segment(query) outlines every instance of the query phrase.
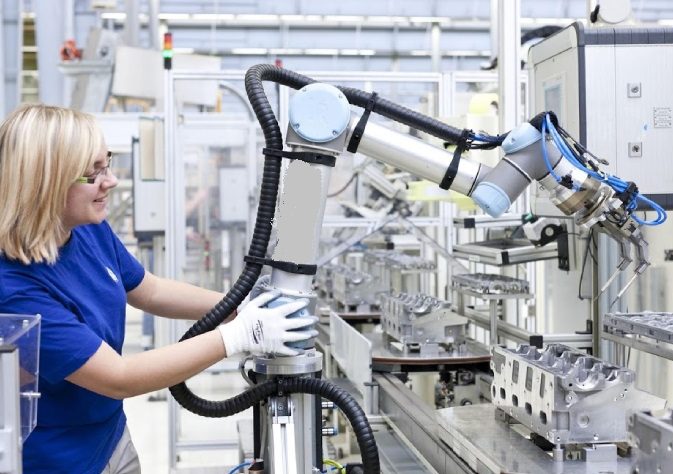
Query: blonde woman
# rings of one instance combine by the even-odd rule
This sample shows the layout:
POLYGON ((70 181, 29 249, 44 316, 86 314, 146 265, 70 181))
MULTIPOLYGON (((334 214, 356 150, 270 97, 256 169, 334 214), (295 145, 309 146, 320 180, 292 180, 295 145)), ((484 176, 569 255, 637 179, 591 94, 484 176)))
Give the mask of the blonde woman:
POLYGON ((263 306, 279 295, 267 292, 250 302, 235 319, 214 331, 162 348, 128 356, 122 356, 126 302, 146 312, 170 318, 198 319, 220 301, 222 294, 183 283, 160 278, 146 271, 124 247, 105 220, 109 195, 118 182, 110 170, 110 157, 101 132, 92 116, 67 109, 40 105, 24 105, 10 114, 0 128, 0 313, 41 314, 40 391, 37 426, 25 442, 23 452, 24 474, 43 473, 127 474, 140 472, 138 459, 129 436, 121 399, 167 387, 193 376, 223 358, 240 352, 294 354, 284 343, 315 336, 314 332, 291 331, 315 322, 313 318, 285 318, 307 304, 303 299, 270 309, 263 306))

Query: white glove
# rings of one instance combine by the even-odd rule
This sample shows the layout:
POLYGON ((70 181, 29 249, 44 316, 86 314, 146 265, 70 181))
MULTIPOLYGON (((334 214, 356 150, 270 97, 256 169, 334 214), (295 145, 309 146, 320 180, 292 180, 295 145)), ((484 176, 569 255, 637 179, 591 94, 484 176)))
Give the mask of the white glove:
POLYGON ((265 293, 250 301, 236 318, 232 321, 219 327, 228 358, 238 353, 247 351, 256 354, 272 353, 289 356, 298 355, 301 351, 290 348, 284 343, 304 340, 317 336, 317 330, 295 331, 289 330, 296 329, 315 324, 318 320, 316 316, 287 318, 288 315, 304 308, 309 303, 305 298, 271 308, 263 307, 268 303, 280 296, 280 292, 273 291, 265 293))

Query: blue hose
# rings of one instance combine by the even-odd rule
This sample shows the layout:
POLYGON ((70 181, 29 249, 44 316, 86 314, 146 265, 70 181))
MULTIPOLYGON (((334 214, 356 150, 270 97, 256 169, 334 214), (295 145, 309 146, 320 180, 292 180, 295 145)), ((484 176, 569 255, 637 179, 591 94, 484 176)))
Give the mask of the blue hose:
POLYGON ((244 462, 236 466, 229 471, 228 474, 234 474, 240 470, 241 469, 250 465, 251 465, 251 462, 247 461, 249 462, 244 462))

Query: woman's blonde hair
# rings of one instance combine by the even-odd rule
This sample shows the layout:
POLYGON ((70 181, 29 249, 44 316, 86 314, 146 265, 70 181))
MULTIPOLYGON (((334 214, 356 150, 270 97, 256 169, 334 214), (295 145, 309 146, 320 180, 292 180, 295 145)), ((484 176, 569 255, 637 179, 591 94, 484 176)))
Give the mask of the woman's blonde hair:
POLYGON ((91 115, 63 108, 38 104, 22 105, 7 116, 0 129, 0 251, 8 258, 28 264, 32 262, 54 263, 57 259, 59 238, 64 236, 62 217, 69 187, 89 169, 104 145, 102 133, 91 115))

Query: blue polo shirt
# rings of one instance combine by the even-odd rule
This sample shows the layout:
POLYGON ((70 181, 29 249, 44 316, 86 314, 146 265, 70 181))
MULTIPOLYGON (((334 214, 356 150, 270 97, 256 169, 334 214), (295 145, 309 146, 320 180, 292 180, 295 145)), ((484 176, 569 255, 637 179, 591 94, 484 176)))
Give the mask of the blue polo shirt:
POLYGON ((144 278, 144 269, 115 235, 106 221, 101 224, 81 226, 74 229, 68 242, 61 249, 55 265, 41 264, 26 265, 0 256, 0 313, 41 314, 39 377, 38 425, 23 444, 23 474, 76 474, 99 474, 107 464, 123 432, 126 421, 121 401, 103 396, 68 382, 65 378, 80 368, 98 350, 103 340, 121 355, 124 338, 126 293, 136 287, 144 278))

